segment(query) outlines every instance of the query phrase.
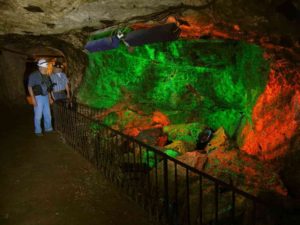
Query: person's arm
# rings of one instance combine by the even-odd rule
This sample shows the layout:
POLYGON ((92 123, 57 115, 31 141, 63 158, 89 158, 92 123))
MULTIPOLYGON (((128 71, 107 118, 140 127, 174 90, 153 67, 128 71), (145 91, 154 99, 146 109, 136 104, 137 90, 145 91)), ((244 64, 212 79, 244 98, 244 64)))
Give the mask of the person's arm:
POLYGON ((37 104, 34 93, 33 94, 33 90, 31 86, 28 86, 28 90, 32 100, 33 104, 33 106, 37 106, 37 104))
POLYGON ((48 97, 50 105, 51 104, 54 102, 52 98, 52 91, 50 92, 48 92, 48 97))
POLYGON ((53 86, 56 85, 52 77, 52 75, 50 76, 51 86, 51 91, 47 93, 50 93, 49 100, 50 104, 51 103, 50 99, 51 97, 53 101, 51 102, 55 101, 55 99, 53 91, 53 86))
POLYGON ((34 107, 37 106, 37 103, 34 92, 33 91, 33 86, 36 85, 36 78, 34 74, 30 74, 30 76, 28 78, 28 91, 30 96, 32 100, 33 105, 34 107))
POLYGON ((67 81, 65 88, 67 93, 67 99, 70 99, 70 91, 69 86, 67 81))
POLYGON ((67 99, 70 99, 70 94, 69 81, 66 75, 66 74, 63 73, 66 81, 66 86, 65 87, 67 94, 67 99))
POLYGON ((55 98, 52 90, 50 93, 53 100, 55 101, 55 98))

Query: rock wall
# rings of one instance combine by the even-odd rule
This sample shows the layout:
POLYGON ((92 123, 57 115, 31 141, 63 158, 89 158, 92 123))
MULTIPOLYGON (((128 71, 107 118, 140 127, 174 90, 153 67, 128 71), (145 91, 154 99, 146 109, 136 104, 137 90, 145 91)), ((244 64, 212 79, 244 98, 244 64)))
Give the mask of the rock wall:
POLYGON ((22 55, 6 51, 2 51, 0 58, 0 102, 6 105, 15 105, 24 104, 25 102, 24 74, 26 62, 26 58, 22 55))
MULTIPOLYGON (((242 30, 238 25, 230 23, 211 23, 196 15, 188 15, 179 19, 183 20, 179 24, 181 31, 181 38, 186 39, 196 39, 194 38, 241 40, 261 46, 265 60, 269 63, 271 68, 267 80, 267 84, 260 94, 260 98, 249 98, 249 94, 241 96, 248 96, 244 103, 252 109, 247 111, 246 118, 250 121, 243 125, 242 135, 237 138, 241 149, 249 154, 255 155, 263 160, 270 160, 281 158, 291 150, 295 151, 297 147, 293 144, 293 140, 297 137, 300 123, 299 120, 299 60, 300 62, 299 51, 300 47, 299 42, 295 37, 287 37, 284 35, 253 32, 242 30), (252 100, 254 104, 249 104, 252 100)), ((152 24, 135 24, 132 29, 149 28, 152 24)), ((94 94, 100 91, 101 87, 106 80, 97 83, 94 94)), ((248 70, 248 74, 246 77, 253 79, 257 72, 248 70)), ((252 58, 246 58, 244 65, 250 64, 254 65, 252 58)), ((249 92, 253 94, 253 90, 257 88, 257 84, 247 88, 249 92)), ((159 60, 166 61, 163 56, 166 53, 161 49, 159 60)), ((173 94, 166 103, 166 106, 172 104, 174 98, 173 94)), ((104 59, 96 62, 91 66, 111 61, 104 59)), ((116 92, 105 96, 113 101, 116 92)), ((147 78, 147 84, 157 80, 152 77, 147 78)), ((224 90, 224 101, 220 101, 219 104, 224 105, 227 94, 224 90)), ((137 73, 140 74, 145 71, 135 64, 138 68, 137 73)), ((180 105, 185 107, 187 102, 192 102, 186 99, 180 105)), ((105 88, 105 92, 116 87, 114 85, 109 88, 105 88)), ((148 89, 143 87, 141 93, 145 93, 148 89)), ((109 101, 102 101, 101 104, 107 103, 109 101)), ((216 54, 213 49, 210 54, 216 54)), ((237 91, 237 85, 232 89, 237 91)), ((243 54, 237 58, 242 59, 243 54)), ((168 80, 173 80, 173 78, 165 78, 168 80)), ((174 17, 171 22, 176 22, 174 17)), ((110 68, 118 67, 117 64, 110 68)), ((151 71, 152 76, 156 71, 151 71)), ((151 58, 151 50, 148 58, 151 58)), ((128 64, 129 68, 131 63, 132 59, 128 64)), ((133 52, 127 55, 134 55, 133 52)), ((207 61, 204 65, 210 64, 207 61)), ((188 57, 189 53, 184 54, 188 57)), ((101 99, 96 98, 98 102, 101 99)), ((184 111, 187 112, 187 106, 184 111)), ((219 118, 213 121, 219 121, 219 118)), ((163 71, 167 71, 166 67, 163 71)), ((231 116, 235 116, 231 112, 231 116)), ((227 132, 230 130, 225 128, 227 132)), ((113 84, 116 84, 115 79, 113 84)), ((202 48, 198 50, 200 52, 202 48)))

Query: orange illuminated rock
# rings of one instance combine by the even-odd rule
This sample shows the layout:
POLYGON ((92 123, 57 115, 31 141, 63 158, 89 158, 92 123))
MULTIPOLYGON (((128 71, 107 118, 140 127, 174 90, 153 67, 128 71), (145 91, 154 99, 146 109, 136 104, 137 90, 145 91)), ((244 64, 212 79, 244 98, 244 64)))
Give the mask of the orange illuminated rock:
POLYGON ((299 69, 290 71, 293 75, 293 80, 288 81, 283 71, 287 65, 285 61, 278 61, 278 63, 273 65, 273 68, 270 72, 268 84, 263 94, 259 98, 253 110, 252 119, 252 123, 247 123, 242 132, 241 135, 243 142, 241 149, 251 155, 256 155, 263 160, 270 160, 284 156, 289 151, 291 139, 297 134, 297 130, 299 130, 300 122, 297 118, 300 112, 299 106, 300 104, 300 90, 297 84, 300 79, 300 74, 299 69))
POLYGON ((134 127, 132 128, 127 128, 122 132, 125 134, 129 136, 131 136, 135 137, 139 135, 140 131, 140 130, 134 127))
POLYGON ((155 111, 153 114, 153 118, 152 119, 153 123, 160 124, 163 126, 166 126, 170 124, 170 122, 167 116, 163 114, 163 113, 159 111, 155 111))

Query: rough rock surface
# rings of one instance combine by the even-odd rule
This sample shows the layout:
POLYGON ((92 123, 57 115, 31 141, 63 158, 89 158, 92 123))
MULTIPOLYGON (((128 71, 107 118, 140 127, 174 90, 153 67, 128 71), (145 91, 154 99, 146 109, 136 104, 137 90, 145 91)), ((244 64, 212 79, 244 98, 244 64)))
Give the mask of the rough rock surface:
POLYGON ((164 19, 171 14, 184 15, 193 13, 200 14, 205 20, 213 21, 217 23, 225 21, 238 24, 243 29, 250 31, 263 31, 279 33, 286 35, 293 34, 299 34, 299 29, 295 29, 299 21, 299 4, 297 0, 288 1, 295 13, 291 15, 285 11, 282 4, 287 1, 281 0, 269 0, 263 1, 255 0, 251 1, 243 0, 150 0, 117 0, 113 1, 107 0, 51 0, 47 1, 31 0, 9 0, 11 1, 0 0, 0 34, 14 33, 39 35, 40 34, 52 34, 63 33, 73 30, 83 29, 92 31, 115 25, 133 23, 139 21, 147 21, 164 19))
POLYGON ((182 154, 184 154, 190 151, 196 150, 195 149, 195 144, 189 143, 184 141, 178 140, 176 140, 170 144, 165 146, 164 148, 168 149, 172 149, 182 154))
POLYGON ((51 34, 67 32, 74 29, 91 28, 101 28, 119 23, 150 14, 165 10, 171 7, 179 6, 182 4, 186 4, 189 6, 199 6, 208 4, 203 0, 165 0, 161 1, 155 0, 130 0, 126 1, 122 0, 117 0, 113 1, 107 0, 52 0, 48 1, 30 0, 11 0, 9 1, 1 1, 0 12, 0 25, 2 34, 9 33, 32 34, 51 34))
POLYGON ((210 152, 216 149, 220 149, 225 150, 228 146, 228 139, 226 135, 223 127, 221 127, 213 134, 213 138, 212 139, 208 144, 205 149, 206 152, 210 152))
MULTIPOLYGON (((72 90, 76 90, 81 81, 86 63, 86 59, 82 50, 89 33, 103 28, 131 26, 139 22, 150 24, 165 23, 170 17, 179 19, 177 22, 183 32, 181 38, 187 38, 204 37, 241 40, 261 45, 269 51, 282 51, 281 46, 288 47, 294 46, 298 50, 300 45, 299 15, 300 6, 298 1, 294 0, 289 1, 281 0, 255 1, 239 0, 213 0, 209 1, 203 0, 143 0, 139 1, 133 0, 122 1, 96 0, 51 0, 47 1, 29 0, 0 0, 0 47, 9 49, 26 54, 36 47, 52 47, 58 49, 66 56, 69 69, 68 73, 71 78, 72 90), (284 11, 283 2, 288 2, 289 6, 293 8, 295 13, 291 15, 284 11), (11 35, 13 34, 25 34, 23 35, 11 35)), ((22 74, 14 74, 20 78, 22 74)), ((177 21, 172 18, 169 22, 177 21)), ((293 51, 291 47, 288 51, 293 51)))
POLYGON ((181 156, 178 156, 177 158, 178 160, 183 162, 190 166, 195 168, 201 171, 204 167, 207 161, 207 157, 208 158, 206 154, 201 154, 201 153, 197 151, 192 151, 194 152, 188 152, 181 156))

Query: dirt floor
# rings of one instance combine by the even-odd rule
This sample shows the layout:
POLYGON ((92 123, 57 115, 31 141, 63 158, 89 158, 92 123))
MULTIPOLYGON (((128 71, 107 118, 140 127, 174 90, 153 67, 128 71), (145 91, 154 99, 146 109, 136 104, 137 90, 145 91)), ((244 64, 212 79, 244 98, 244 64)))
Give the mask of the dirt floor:
POLYGON ((68 146, 64 144, 57 133, 49 134, 42 137, 36 137, 33 133, 32 109, 27 107, 26 109, 15 109, 15 113, 5 113, 1 107, 0 116, 0 225, 7 225, 107 225, 111 224, 116 225, 148 225, 153 224, 147 220, 147 216, 142 209, 106 181, 93 166, 68 146))

